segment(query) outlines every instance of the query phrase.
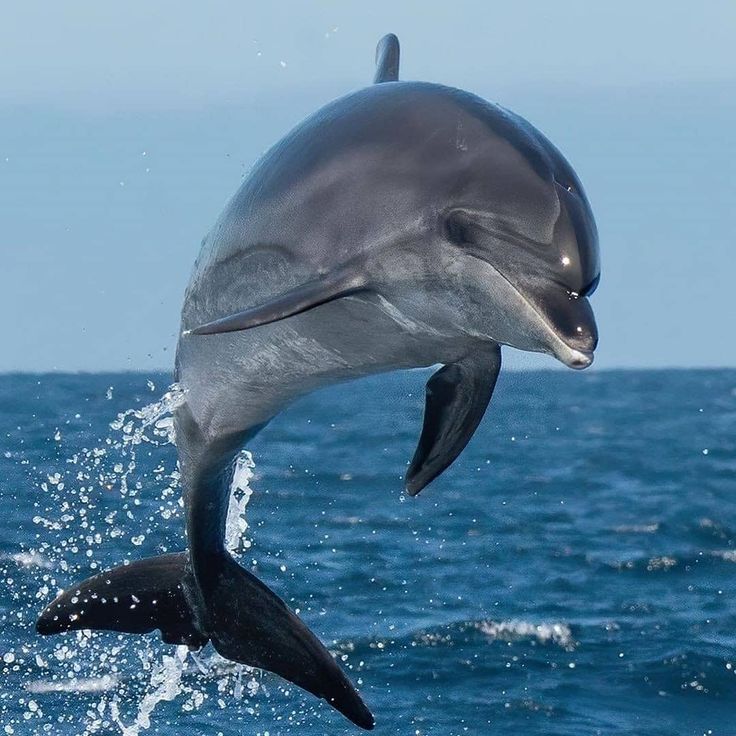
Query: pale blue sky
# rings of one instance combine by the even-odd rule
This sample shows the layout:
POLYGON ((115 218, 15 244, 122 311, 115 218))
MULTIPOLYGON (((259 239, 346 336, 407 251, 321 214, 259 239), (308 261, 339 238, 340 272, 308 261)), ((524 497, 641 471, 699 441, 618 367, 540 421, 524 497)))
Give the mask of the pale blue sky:
MULTIPOLYGON (((402 41, 402 78, 443 82, 468 89, 518 111, 545 132, 570 159, 585 183, 599 223, 603 263, 602 285, 593 300, 601 334, 598 367, 736 365, 734 286, 736 279, 736 43, 736 2, 724 2, 396 2, 123 2, 6 3, 0 16, 0 305, 3 318, 0 370, 171 368, 182 296, 200 241, 255 159, 301 118, 329 100, 371 81, 375 41, 390 30, 402 41)), ((552 359, 513 356, 510 365, 552 366, 552 359)))

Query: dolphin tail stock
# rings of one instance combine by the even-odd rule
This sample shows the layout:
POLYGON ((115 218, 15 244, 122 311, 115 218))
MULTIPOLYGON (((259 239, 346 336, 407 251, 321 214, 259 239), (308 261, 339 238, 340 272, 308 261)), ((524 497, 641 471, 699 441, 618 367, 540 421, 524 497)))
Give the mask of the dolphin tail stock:
POLYGON ((224 658, 270 671, 323 699, 357 725, 365 729, 373 729, 374 718, 339 665, 317 638, 274 592, 225 553, 216 554, 206 560, 210 580, 206 596, 195 585, 187 552, 144 559, 100 573, 61 593, 39 616, 36 627, 39 634, 53 634, 82 629, 98 629, 141 634, 159 629, 164 642, 200 648, 209 641, 224 658))

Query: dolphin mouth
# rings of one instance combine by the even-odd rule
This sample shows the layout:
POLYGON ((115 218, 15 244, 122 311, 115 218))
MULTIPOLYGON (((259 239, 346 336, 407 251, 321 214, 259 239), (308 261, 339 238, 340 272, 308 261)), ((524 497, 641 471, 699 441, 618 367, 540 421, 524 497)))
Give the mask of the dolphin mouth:
POLYGON ((563 342, 564 348, 554 352, 555 357, 568 367, 577 370, 582 370, 589 367, 594 362, 594 354, 592 350, 588 350, 584 351, 575 349, 563 342))
POLYGON ((556 284, 554 289, 546 293, 546 299, 537 305, 536 299, 522 296, 537 314, 552 338, 550 347, 555 357, 569 368, 580 370, 587 368, 593 363, 595 350, 598 342, 598 334, 594 316, 588 298, 570 295, 564 287, 556 284))
POLYGON ((519 298, 534 317, 546 337, 546 349, 538 350, 552 355, 567 367, 576 370, 583 370, 589 367, 594 361, 594 350, 597 344, 597 333, 588 301, 583 297, 579 298, 571 297, 565 292, 564 296, 566 302, 580 304, 584 311, 582 321, 590 323, 586 325, 575 325, 573 334, 569 336, 565 335, 563 330, 554 321, 550 319, 542 305, 531 299, 499 269, 480 253, 465 250, 469 256, 489 266, 499 277, 503 279, 519 298), (592 341, 592 347, 576 344, 585 333, 589 335, 587 342, 592 341))
POLYGON ((594 360, 594 349, 577 347, 571 340, 564 338, 554 324, 547 317, 544 312, 526 297, 512 284, 512 286, 534 314, 550 340, 549 351, 553 356, 567 367, 576 370, 583 370, 591 366, 594 360))
POLYGON ((445 215, 448 226, 448 239, 465 254, 487 265, 518 297, 541 333, 536 336, 541 342, 541 346, 522 348, 551 355, 568 367, 578 371, 592 365, 598 338, 594 316, 585 294, 574 293, 556 278, 544 276, 530 268, 526 256, 514 255, 516 248, 525 254, 541 254, 550 244, 532 240, 508 225, 487 214, 462 207, 454 209, 445 215), (511 279, 494 263, 488 258, 486 237, 514 249, 506 253, 522 272, 521 279, 511 279), (523 290, 524 282, 531 287, 538 280, 542 282, 543 298, 534 298, 535 289, 523 290))

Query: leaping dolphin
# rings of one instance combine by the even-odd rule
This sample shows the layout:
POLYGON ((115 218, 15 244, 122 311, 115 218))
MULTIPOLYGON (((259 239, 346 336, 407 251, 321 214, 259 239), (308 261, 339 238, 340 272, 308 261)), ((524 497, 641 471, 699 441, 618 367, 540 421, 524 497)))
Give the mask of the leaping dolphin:
POLYGON ((223 544, 233 464, 243 445, 294 399, 326 385, 389 370, 444 364, 428 381, 423 429, 406 477, 406 491, 414 496, 453 462, 472 436, 489 403, 501 365, 501 345, 551 354, 573 369, 591 364, 598 334, 588 299, 599 280, 598 238, 590 205, 575 173, 559 151, 525 119, 467 92, 437 84, 398 81, 399 43, 393 34, 378 42, 375 84, 330 103, 297 126, 259 161, 205 239, 185 296, 175 375, 185 391, 185 402, 174 415, 185 507, 188 551, 143 560, 99 574, 63 593, 41 613, 36 627, 42 635, 86 628, 140 633, 160 629, 164 641, 199 647, 210 641, 225 658, 271 671, 322 698, 362 728, 373 728, 374 718, 329 652, 277 595, 234 561, 223 544))

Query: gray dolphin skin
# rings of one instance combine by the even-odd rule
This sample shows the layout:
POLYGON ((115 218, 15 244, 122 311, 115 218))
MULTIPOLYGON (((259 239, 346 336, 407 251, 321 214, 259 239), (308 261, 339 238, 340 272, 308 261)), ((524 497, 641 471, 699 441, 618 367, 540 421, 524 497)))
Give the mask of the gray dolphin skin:
POLYGON ((549 354, 578 370, 591 364, 598 337, 588 298, 600 279, 597 233, 589 202, 571 166, 545 137, 521 117, 466 92, 437 84, 398 81, 399 44, 390 34, 378 43, 375 84, 330 103, 300 124, 261 158, 205 239, 185 296, 175 370, 186 399, 175 415, 176 440, 185 501, 188 551, 135 562, 97 575, 61 594, 41 615, 36 626, 43 635, 85 628, 141 633, 160 629, 164 641, 200 647, 209 641, 225 658, 274 672, 328 702, 361 728, 372 729, 374 718, 334 658, 278 596, 235 562, 223 545, 233 467, 241 447, 292 401, 323 386, 381 372, 442 364, 427 384, 424 426, 406 477, 406 492, 415 496, 455 460, 475 431, 489 403, 501 365, 501 345, 549 354))

